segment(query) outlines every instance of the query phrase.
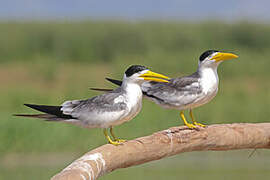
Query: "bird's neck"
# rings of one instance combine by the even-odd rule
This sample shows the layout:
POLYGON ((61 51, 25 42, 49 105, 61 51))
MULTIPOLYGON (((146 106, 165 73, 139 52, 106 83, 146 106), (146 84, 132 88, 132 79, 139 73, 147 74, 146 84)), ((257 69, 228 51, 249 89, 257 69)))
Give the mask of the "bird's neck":
POLYGON ((124 80, 121 86, 122 90, 125 92, 126 96, 130 99, 135 99, 133 100, 137 99, 137 100, 141 98, 142 98, 142 91, 140 85, 136 83, 128 82, 124 82, 124 80))
POLYGON ((207 67, 199 68, 197 72, 199 73, 200 78, 200 82, 202 86, 203 90, 205 93, 212 92, 216 91, 218 88, 219 80, 217 72, 217 66, 215 67, 207 67))
POLYGON ((139 112, 142 106, 142 91, 140 85, 135 83, 123 83, 121 87, 123 91, 123 96, 125 96, 125 100, 128 108, 133 112, 136 114, 139 112))
POLYGON ((218 78, 217 69, 218 65, 214 65, 210 66, 199 66, 197 70, 197 71, 201 78, 211 78, 209 79, 215 78, 218 82, 218 78))

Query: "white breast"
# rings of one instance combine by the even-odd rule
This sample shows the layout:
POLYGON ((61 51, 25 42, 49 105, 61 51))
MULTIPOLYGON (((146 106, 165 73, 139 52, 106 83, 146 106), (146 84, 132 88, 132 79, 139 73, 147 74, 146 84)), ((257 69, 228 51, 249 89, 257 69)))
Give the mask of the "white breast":
POLYGON ((135 116, 141 109, 142 103, 142 92, 140 86, 137 84, 128 84, 126 88, 126 95, 125 93, 126 99, 126 103, 130 111, 130 114, 132 114, 132 116, 135 116), (134 114, 135 112, 135 115, 134 114))
POLYGON ((202 70, 201 73, 201 77, 199 80, 200 85, 202 89, 202 92, 199 96, 198 94, 198 99, 194 103, 192 106, 192 108, 200 106, 207 103, 213 99, 216 95, 218 91, 218 85, 219 81, 216 69, 208 68, 202 70))
POLYGON ((200 86, 201 84, 202 90, 202 91, 205 95, 214 93, 218 89, 218 85, 219 81, 216 69, 208 68, 204 69, 201 73, 200 86))

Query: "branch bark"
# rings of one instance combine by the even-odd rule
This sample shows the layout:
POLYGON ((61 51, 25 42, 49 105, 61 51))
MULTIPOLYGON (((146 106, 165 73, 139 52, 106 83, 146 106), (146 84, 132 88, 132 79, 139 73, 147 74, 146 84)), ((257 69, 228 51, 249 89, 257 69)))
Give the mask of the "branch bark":
POLYGON ((157 132, 149 136, 142 137, 128 141, 118 146, 107 144, 97 148, 87 153, 78 159, 52 178, 52 180, 83 180, 88 179, 92 180, 119 168, 124 168, 145 163, 151 161, 178 154, 185 152, 198 151, 223 151, 239 149, 250 149, 248 148, 256 149, 261 148, 270 149, 270 123, 261 123, 257 124, 243 123, 238 123, 236 124, 229 124, 211 125, 204 128, 200 128, 192 130, 182 126, 180 127, 173 127, 169 129, 157 132))

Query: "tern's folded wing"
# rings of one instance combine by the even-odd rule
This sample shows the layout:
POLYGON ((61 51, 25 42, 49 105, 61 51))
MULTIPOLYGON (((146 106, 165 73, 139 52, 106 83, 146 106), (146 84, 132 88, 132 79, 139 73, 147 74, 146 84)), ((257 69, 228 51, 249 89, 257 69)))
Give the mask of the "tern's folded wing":
POLYGON ((151 82, 143 83, 142 88, 143 91, 146 96, 157 103, 160 104, 172 106, 180 106, 189 104, 195 101, 198 97, 202 91, 199 85, 198 79, 191 76, 190 76, 185 77, 172 79, 169 83, 163 83, 151 82))
POLYGON ((121 100, 121 93, 116 92, 112 92, 112 93, 103 94, 89 99, 83 100, 79 100, 69 101, 63 102, 61 110, 62 110, 64 114, 70 115, 77 118, 84 117, 88 116, 90 118, 95 115, 104 113, 115 112, 120 112, 126 109, 126 105, 124 101, 119 101, 120 98, 121 100), (118 101, 114 100, 118 99, 118 101))

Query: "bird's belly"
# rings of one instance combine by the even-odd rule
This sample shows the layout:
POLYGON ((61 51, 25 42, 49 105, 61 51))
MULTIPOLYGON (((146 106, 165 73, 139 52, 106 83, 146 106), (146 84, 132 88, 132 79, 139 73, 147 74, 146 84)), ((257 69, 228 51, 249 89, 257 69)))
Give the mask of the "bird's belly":
POLYGON ((129 101, 129 103, 127 103, 127 112, 121 121, 115 125, 118 125, 131 120, 141 111, 142 105, 142 98, 141 89, 139 95, 135 95, 133 98, 135 99, 129 101))
POLYGON ((123 116, 117 120, 111 123, 110 122, 110 127, 122 124, 123 123, 132 120, 140 111, 142 107, 142 92, 140 86, 134 86, 136 87, 131 86, 130 93, 131 94, 126 95, 125 102, 127 107, 123 116))
POLYGON ((85 128, 107 128, 112 126, 113 124, 118 122, 122 120, 124 115, 126 114, 125 110, 121 111, 113 112, 101 112, 90 114, 86 116, 82 117, 79 118, 80 123, 80 127, 81 126, 85 128))
POLYGON ((126 113, 120 118, 107 124, 108 127, 116 126, 128 121, 132 120, 140 111, 142 106, 140 102, 137 106, 135 106, 130 109, 126 110, 126 113))
POLYGON ((186 109, 192 109, 200 106, 205 104, 209 102, 215 97, 217 93, 217 89, 213 90, 215 91, 210 91, 206 93, 202 93, 202 95, 201 95, 192 103, 187 106, 186 109))
POLYGON ((126 102, 127 107, 125 111, 122 116, 118 119, 114 121, 110 121, 112 122, 106 124, 106 126, 110 127, 119 125, 125 122, 132 120, 140 111, 142 107, 142 95, 141 90, 140 88, 138 93, 135 93, 133 94, 129 97, 127 97, 128 100, 126 102))
POLYGON ((116 112, 105 112, 94 115, 88 116, 90 117, 83 120, 82 119, 82 124, 81 126, 88 128, 107 128, 119 125, 123 123, 131 120, 140 112, 141 108, 141 103, 139 103, 135 106, 133 106, 122 111, 116 112))
POLYGON ((165 102, 154 99, 150 99, 152 100, 156 103, 163 107, 163 108, 172 109, 183 110, 188 109, 192 109, 198 107, 207 103, 213 99, 216 95, 217 93, 217 89, 215 89, 215 90, 207 92, 208 93, 202 92, 200 93, 202 94, 197 94, 195 99, 193 101, 191 97, 191 100, 183 99, 177 99, 173 101, 169 101, 165 102))

